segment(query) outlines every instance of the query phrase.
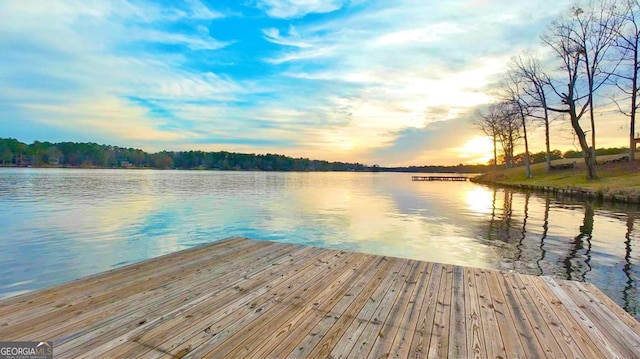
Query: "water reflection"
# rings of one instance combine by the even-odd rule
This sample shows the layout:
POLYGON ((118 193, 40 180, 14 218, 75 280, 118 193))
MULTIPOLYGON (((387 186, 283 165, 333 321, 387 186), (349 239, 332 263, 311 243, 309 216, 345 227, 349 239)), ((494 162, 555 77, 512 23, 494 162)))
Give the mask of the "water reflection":
POLYGON ((492 241, 494 246, 501 248, 502 262, 497 264, 500 269, 538 275, 548 275, 563 279, 591 282, 611 297, 628 312, 640 319, 640 306, 638 254, 638 235, 634 231, 634 225, 639 212, 636 205, 618 205, 614 207, 606 207, 590 202, 567 201, 547 195, 499 189, 493 189, 493 209, 486 225, 487 238, 492 241), (578 214, 580 218, 573 235, 568 235, 567 231, 578 219, 578 214), (535 262, 535 268, 529 265, 535 262), (512 247, 506 244, 513 243, 512 247))
MULTIPOLYGON (((628 212, 627 217, 626 226, 627 230, 625 236, 625 251, 623 271, 626 276, 626 284, 624 290, 621 292, 625 310, 630 313, 636 313, 636 317, 640 311, 640 295, 637 272, 636 271, 634 274, 634 267, 632 267, 632 238, 631 234, 633 230, 635 218, 637 213, 632 212, 628 212)), ((635 269, 637 271, 637 266, 635 269)))
POLYGON ((638 208, 630 206, 604 207, 593 203, 569 201, 546 195, 485 187, 470 183, 412 182, 409 175, 381 173, 276 173, 242 172, 0 169, 0 298, 56 284, 137 261, 232 236, 272 240, 477 267, 491 268, 591 282, 636 317, 640 316, 638 234, 637 228, 638 208))
POLYGON ((466 192, 466 199, 467 207, 470 211, 479 215, 485 215, 493 212, 495 207, 495 191, 490 190, 489 188, 483 187, 478 186, 466 192))
POLYGON ((546 251, 544 247, 549 227, 549 217, 550 199, 549 195, 545 195, 545 207, 544 211, 542 231, 539 248, 540 250, 540 258, 536 262, 538 270, 538 275, 543 275, 544 271, 542 265, 545 259, 546 251))
POLYGON ((592 269, 589 263, 591 260, 591 241, 593 228, 594 216, 595 212, 592 204, 588 202, 584 204, 584 218, 583 223, 579 228, 579 233, 572 241, 569 254, 565 257, 564 264, 566 271, 566 279, 573 280, 580 280, 585 281, 587 273, 592 269))

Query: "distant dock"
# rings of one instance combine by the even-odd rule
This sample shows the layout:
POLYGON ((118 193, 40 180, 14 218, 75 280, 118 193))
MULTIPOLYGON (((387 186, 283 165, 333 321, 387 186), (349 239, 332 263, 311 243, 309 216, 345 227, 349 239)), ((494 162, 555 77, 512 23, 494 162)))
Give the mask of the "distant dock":
POLYGON ((141 262, 61 285, 0 301, 0 339, 11 341, 53 341, 54 358, 406 358, 410 357, 493 358, 640 358, 640 324, 591 284, 489 270, 273 242, 232 238, 141 262))
POLYGON ((446 176, 430 175, 428 176, 412 176, 412 181, 467 181, 469 177, 463 176, 446 176))

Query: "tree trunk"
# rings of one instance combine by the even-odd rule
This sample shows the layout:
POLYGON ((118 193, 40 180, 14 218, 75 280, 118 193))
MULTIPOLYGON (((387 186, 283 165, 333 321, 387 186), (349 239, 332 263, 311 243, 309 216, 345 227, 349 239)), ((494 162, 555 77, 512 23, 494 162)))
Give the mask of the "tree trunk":
POLYGON ((514 150, 513 139, 513 131, 512 126, 510 123, 509 125, 508 147, 508 161, 507 166, 508 168, 512 168, 514 164, 513 161, 513 154, 514 150))
POLYGON ((595 132, 595 124, 593 110, 593 103, 590 103, 590 112, 591 132, 591 142, 593 150, 593 155, 595 160, 596 139, 595 132))
MULTIPOLYGON (((586 52, 586 43, 583 51, 585 51, 584 60, 588 85, 588 96, 589 112, 591 131, 591 145, 593 149, 592 156, 595 164, 596 135, 594 112, 593 96, 594 90, 594 77, 595 75, 593 69, 591 68, 589 55, 586 52)), ((594 57, 594 64, 596 60, 594 57)))
POLYGON ((549 126, 548 111, 545 104, 544 110, 545 124, 545 134, 546 156, 546 167, 545 169, 548 173, 551 169, 551 160, 550 139, 550 131, 549 126))
POLYGON ((573 98, 573 89, 572 84, 569 84, 568 93, 570 94, 564 98, 569 107, 569 114, 572 127, 579 141, 587 170, 587 174, 586 178, 588 182, 597 179, 595 168, 595 150, 592 151, 587 142, 585 133, 579 123, 579 118, 576 112, 576 104, 573 98))
POLYGON ((570 113, 571 121, 572 126, 578 138, 587 170, 587 175, 586 180, 591 181, 597 179, 595 168, 595 156, 594 158, 595 151, 590 148, 587 143, 586 136, 579 123, 576 115, 574 106, 572 104, 570 113))
POLYGON ((546 163, 545 172, 549 172, 551 169, 551 161, 550 138, 549 114, 546 101, 545 95, 543 91, 538 91, 538 95, 541 99, 543 107, 544 114, 545 136, 546 158, 546 163))
POLYGON ((632 80, 632 89, 630 119, 630 142, 629 161, 634 163, 635 159, 635 149, 636 145, 635 138, 635 117, 637 104, 637 100, 638 84, 638 45, 636 41, 636 45, 634 49, 634 70, 632 80))
POLYGON ((517 105, 520 107, 520 114, 522 122, 525 147, 525 158, 526 174, 526 178, 528 179, 532 177, 531 173, 530 160, 528 142, 526 123, 526 117, 520 104, 517 105))
MULTIPOLYGON (((635 160, 635 151, 636 147, 635 136, 635 113, 633 112, 631 113, 630 128, 630 143, 629 158, 629 162, 634 162, 635 160)), ((635 96, 633 100, 632 98, 632 103, 636 102, 635 101, 635 96)))
POLYGON ((495 134, 494 133, 493 140, 493 148, 494 162, 494 166, 497 167, 497 139, 495 134))

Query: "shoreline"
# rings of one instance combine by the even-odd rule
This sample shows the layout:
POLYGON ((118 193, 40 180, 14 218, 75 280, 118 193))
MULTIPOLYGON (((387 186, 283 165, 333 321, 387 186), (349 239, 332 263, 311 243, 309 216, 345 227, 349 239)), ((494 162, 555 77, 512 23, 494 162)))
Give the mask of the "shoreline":
POLYGON ((353 173, 416 173, 420 174, 424 173, 429 174, 455 174, 466 177, 471 178, 471 175, 478 175, 478 172, 432 171, 400 170, 375 169, 363 170, 272 170, 250 169, 229 169, 207 168, 162 168, 134 166, 128 167, 110 167, 88 166, 76 166, 48 165, 26 166, 4 165, 0 164, 0 169, 4 168, 19 169, 65 169, 76 170, 80 169, 89 170, 146 170, 169 171, 194 171, 217 172, 280 172, 285 173, 289 172, 306 173, 346 172, 353 173))
POLYGON ((551 186, 507 183, 489 181, 473 178, 469 180, 474 183, 488 186, 506 188, 516 189, 524 191, 531 191, 552 194, 558 196, 581 200, 587 200, 615 204, 633 204, 640 205, 640 194, 622 193, 605 193, 601 190, 594 191, 578 187, 567 187, 563 188, 551 186))
MULTIPOLYGON (((584 164, 578 163, 571 168, 557 169, 546 172, 544 162, 531 165, 532 178, 526 178, 524 166, 507 169, 493 170, 472 178, 471 182, 484 185, 511 188, 520 190, 542 192, 569 198, 616 204, 640 204, 640 162, 638 161, 632 163, 616 161, 615 156, 603 156, 598 158, 599 165, 595 168, 599 179, 592 181, 586 181, 584 164)), ((561 167, 567 164, 572 159, 555 160, 552 165, 561 167)))

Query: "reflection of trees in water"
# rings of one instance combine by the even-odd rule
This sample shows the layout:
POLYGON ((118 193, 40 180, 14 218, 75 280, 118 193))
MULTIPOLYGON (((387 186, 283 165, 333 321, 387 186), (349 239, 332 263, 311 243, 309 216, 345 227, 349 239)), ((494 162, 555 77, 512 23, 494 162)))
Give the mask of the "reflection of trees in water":
POLYGON ((517 249, 516 253, 515 262, 519 262, 522 258, 523 252, 523 247, 526 236, 526 228, 528 216, 528 212, 530 196, 530 194, 528 191, 525 195, 524 209, 524 213, 520 240, 518 242, 516 249, 517 249))
POLYGON ((491 239, 494 228, 495 219, 496 215, 496 205, 497 189, 493 187, 492 202, 492 209, 491 218, 489 222, 488 230, 486 235, 487 239, 491 239))
POLYGON ((504 190, 503 193, 504 197, 502 203, 502 207, 499 213, 496 213, 497 209, 496 203, 497 191, 494 187, 492 207, 492 215, 490 220, 487 238, 492 241, 495 240, 510 243, 512 238, 512 216, 513 212, 512 208, 513 202, 513 191, 504 190))
POLYGON ((548 231, 549 218, 550 198, 548 194, 545 197, 545 205, 543 223, 543 230, 541 235, 539 248, 540 250, 540 258, 536 261, 537 267, 539 271, 539 275, 543 275, 544 271, 542 265, 545 259, 546 253, 544 246, 548 231))
MULTIPOLYGON (((502 202, 498 203, 498 190, 494 188, 492 212, 488 227, 487 236, 490 245, 496 248, 503 262, 500 266, 501 269, 511 269, 518 270, 517 266, 521 266, 526 250, 527 225, 529 201, 531 194, 525 193, 522 216, 520 212, 519 199, 514 199, 514 192, 509 190, 502 191, 502 202), (514 203, 518 206, 514 210, 514 203), (517 210, 518 214, 514 215, 517 210)), ((519 193, 515 193, 517 198, 519 193)))
POLYGON ((502 237, 506 242, 510 242, 511 238, 511 229, 513 209, 512 207, 513 203, 513 191, 505 191, 505 198, 503 202, 503 209, 504 217, 503 226, 505 235, 502 237))
MULTIPOLYGON (((514 270, 526 274, 549 275, 564 279, 583 281, 594 281, 626 310, 637 317, 640 313, 640 284, 638 280, 638 258, 632 256, 632 250, 636 242, 633 234, 634 222, 638 216, 637 206, 608 206, 597 216, 606 216, 607 219, 616 218, 626 224, 626 232, 624 240, 619 242, 619 249, 624 248, 624 257, 619 253, 619 265, 612 266, 607 257, 611 254, 603 253, 603 257, 592 249, 596 206, 593 202, 582 202, 553 198, 548 194, 543 197, 525 192, 514 192, 508 189, 500 190, 493 188, 492 209, 486 232, 486 238, 499 256, 499 263, 494 263, 498 268, 514 270), (576 236, 555 235, 552 209, 583 212, 581 225, 576 236), (616 214, 624 213, 625 217, 616 214)), ((554 223, 567 229, 572 223, 554 223)))
POLYGON ((622 292, 622 295, 624 303, 624 308, 627 312, 634 313, 640 313, 640 290, 636 286, 636 281, 632 270, 631 255, 632 251, 631 238, 631 234, 633 230, 635 218, 635 214, 632 212, 628 212, 627 215, 625 239, 625 263, 623 267, 623 271, 627 279, 626 281, 626 285, 622 292))
POLYGON ((578 280, 585 281, 587 273, 591 271, 590 260, 591 262, 591 242, 593 230, 594 217, 595 211, 592 203, 586 202, 584 204, 584 214, 583 225, 579 227, 580 233, 575 237, 573 239, 569 254, 565 258, 563 262, 566 273, 566 279, 571 280, 578 280), (585 247, 585 241, 586 243, 586 250, 585 247))

